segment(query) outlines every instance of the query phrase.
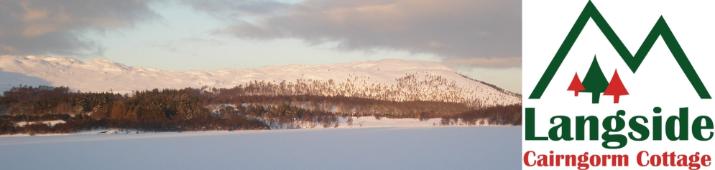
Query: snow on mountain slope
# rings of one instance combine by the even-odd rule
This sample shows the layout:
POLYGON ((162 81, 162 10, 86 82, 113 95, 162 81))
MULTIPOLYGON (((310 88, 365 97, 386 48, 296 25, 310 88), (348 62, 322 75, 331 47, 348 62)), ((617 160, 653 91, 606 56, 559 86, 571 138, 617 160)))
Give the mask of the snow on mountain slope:
MULTIPOLYGON (((327 90, 320 91, 320 95, 343 95, 400 101, 413 100, 422 100, 475 103, 480 106, 513 104, 521 102, 518 95, 485 83, 467 78, 447 67, 435 62, 423 62, 399 60, 386 60, 324 65, 294 65, 272 66, 250 69, 233 69, 206 71, 172 71, 128 66, 102 59, 81 60, 63 57, 44 57, 28 56, 24 57, 8 56, 0 56, 0 73, 9 73, 38 78, 54 86, 64 86, 83 91, 108 91, 122 93, 157 88, 179 88, 192 87, 196 88, 207 87, 228 88, 253 82, 263 82, 275 84, 289 84, 281 87, 297 88, 304 86, 329 86, 327 90)), ((0 83, 0 90, 21 84, 32 84, 32 82, 21 82, 25 79, 15 79, 9 83, 0 83)), ((303 94, 311 91, 303 89, 292 90, 290 94, 303 94)))

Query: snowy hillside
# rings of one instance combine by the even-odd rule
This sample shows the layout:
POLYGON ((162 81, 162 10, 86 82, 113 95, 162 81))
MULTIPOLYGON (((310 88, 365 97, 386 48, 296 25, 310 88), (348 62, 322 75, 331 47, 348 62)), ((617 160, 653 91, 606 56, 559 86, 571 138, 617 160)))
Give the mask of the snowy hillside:
POLYGON ((520 103, 520 98, 515 94, 485 83, 467 78, 447 67, 435 62, 422 62, 399 60, 386 60, 324 65, 295 65, 273 66, 251 69, 239 69, 204 71, 171 71, 128 66, 103 59, 80 60, 62 57, 30 57, 0 56, 0 90, 6 90, 18 84, 64 86, 83 91, 108 91, 122 93, 127 93, 132 91, 159 88, 209 87, 228 88, 240 85, 265 85, 281 89, 267 94, 258 91, 256 95, 305 94, 333 96, 338 95, 370 98, 383 100, 404 101, 416 100, 431 101, 462 102, 480 106, 502 105, 520 103))

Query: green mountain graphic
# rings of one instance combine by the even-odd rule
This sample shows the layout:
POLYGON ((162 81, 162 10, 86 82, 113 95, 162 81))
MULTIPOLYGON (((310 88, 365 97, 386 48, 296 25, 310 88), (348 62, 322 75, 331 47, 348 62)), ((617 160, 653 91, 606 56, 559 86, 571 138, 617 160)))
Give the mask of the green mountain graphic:
POLYGON ((539 99, 542 95, 561 65, 570 50, 583 30, 589 19, 595 23, 633 73, 635 73, 659 37, 661 37, 671 52, 680 67, 701 99, 711 99, 710 94, 703 84, 665 20, 662 15, 658 20, 644 41, 634 55, 627 48, 598 10, 593 3, 589 1, 578 18, 562 44, 534 89, 528 99, 539 99))

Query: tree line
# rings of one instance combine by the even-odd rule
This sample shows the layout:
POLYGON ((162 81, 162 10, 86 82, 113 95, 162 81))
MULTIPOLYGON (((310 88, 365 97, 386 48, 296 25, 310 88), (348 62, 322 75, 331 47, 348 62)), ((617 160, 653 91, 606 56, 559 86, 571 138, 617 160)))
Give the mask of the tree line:
POLYGON ((130 94, 119 94, 103 92, 86 92, 72 91, 66 87, 41 87, 22 86, 10 89, 0 96, 0 134, 29 133, 63 133, 106 128, 133 129, 144 131, 230 130, 253 129, 285 128, 296 122, 314 122, 314 126, 332 127, 337 126, 340 117, 365 116, 373 116, 399 118, 432 118, 465 119, 480 118, 495 119, 491 122, 503 124, 520 124, 520 110, 506 109, 518 106, 498 106, 486 108, 476 108, 463 103, 427 101, 388 101, 356 97, 305 95, 264 95, 246 94, 252 87, 238 86, 233 88, 211 89, 200 89, 192 88, 137 91, 130 94), (51 125, 40 123, 18 126, 18 122, 46 121, 48 120, 63 120, 63 124, 51 125))

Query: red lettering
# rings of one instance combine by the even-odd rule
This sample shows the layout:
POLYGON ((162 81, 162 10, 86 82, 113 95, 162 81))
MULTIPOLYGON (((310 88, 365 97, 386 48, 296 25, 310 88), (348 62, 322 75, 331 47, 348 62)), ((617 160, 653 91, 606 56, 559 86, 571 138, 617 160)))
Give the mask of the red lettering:
POLYGON ((637 161, 638 165, 644 167, 644 166, 648 166, 649 162, 648 163, 647 158, 645 164, 643 161, 643 155, 644 153, 646 158, 647 156, 648 158, 649 154, 647 151, 640 151, 637 155, 637 161))
POLYGON ((535 156, 536 155, 534 151, 529 151, 525 152, 525 153, 523 157, 524 164, 531 167, 531 166, 535 166, 536 164, 535 160, 534 162, 530 164, 529 157, 531 155, 535 156))

